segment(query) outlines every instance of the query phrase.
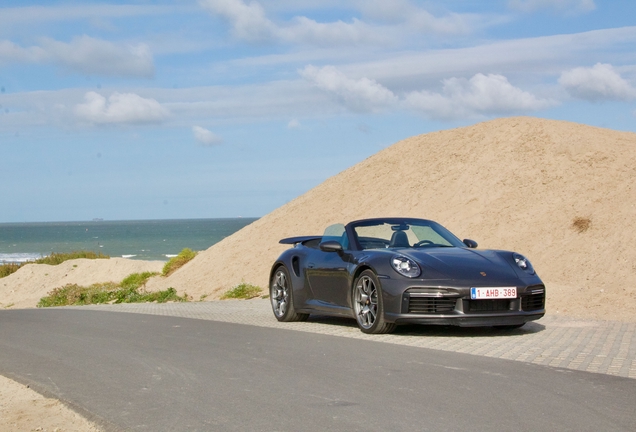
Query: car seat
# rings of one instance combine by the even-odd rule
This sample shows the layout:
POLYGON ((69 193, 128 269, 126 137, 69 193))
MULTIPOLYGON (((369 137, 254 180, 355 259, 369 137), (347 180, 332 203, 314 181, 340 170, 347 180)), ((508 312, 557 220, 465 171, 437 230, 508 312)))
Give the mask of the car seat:
POLYGON ((396 247, 410 247, 410 245, 406 232, 402 231, 395 231, 392 235, 390 242, 389 247, 393 248, 396 247))

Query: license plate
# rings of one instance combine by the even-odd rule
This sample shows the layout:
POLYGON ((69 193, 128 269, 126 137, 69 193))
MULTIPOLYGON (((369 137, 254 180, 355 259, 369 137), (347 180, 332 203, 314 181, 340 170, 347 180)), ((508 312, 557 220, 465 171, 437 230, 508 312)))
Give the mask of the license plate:
POLYGON ((483 287, 479 288, 473 287, 471 290, 471 299, 502 299, 517 298, 517 287, 483 287))

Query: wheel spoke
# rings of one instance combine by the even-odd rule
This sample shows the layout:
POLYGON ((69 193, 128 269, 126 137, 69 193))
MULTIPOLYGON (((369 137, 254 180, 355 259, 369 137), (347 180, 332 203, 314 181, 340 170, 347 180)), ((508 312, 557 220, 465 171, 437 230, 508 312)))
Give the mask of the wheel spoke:
POLYGON ((376 310, 375 308, 369 308, 369 319, 373 322, 375 322, 376 316, 377 315, 376 310))

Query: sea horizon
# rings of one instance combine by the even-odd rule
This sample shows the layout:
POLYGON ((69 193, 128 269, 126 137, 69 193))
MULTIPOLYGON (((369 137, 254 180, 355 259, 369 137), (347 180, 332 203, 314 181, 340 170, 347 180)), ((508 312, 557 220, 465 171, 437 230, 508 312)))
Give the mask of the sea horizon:
POLYGON ((187 218, 153 218, 131 219, 107 219, 98 217, 90 219, 66 220, 42 221, 0 222, 0 226, 4 225, 19 224, 44 224, 67 223, 77 223, 100 222, 134 222, 157 221, 178 221, 201 220, 215 220, 238 219, 247 219, 256 220, 260 218, 255 216, 236 216, 232 217, 226 217, 204 218, 199 217, 187 218))
POLYGON ((166 261, 179 253, 182 249, 187 248, 197 251, 202 251, 258 219, 253 217, 236 217, 230 218, 145 219, 131 220, 106 220, 97 218, 92 220, 40 222, 8 222, 0 223, 0 263, 21 263, 31 261, 50 254, 84 250, 116 257, 145 260, 157 260, 166 261))

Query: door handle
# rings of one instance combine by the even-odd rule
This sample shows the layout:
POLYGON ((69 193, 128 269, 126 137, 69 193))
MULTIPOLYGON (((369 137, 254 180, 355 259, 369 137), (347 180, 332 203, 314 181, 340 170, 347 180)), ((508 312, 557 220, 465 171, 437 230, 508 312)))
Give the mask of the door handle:
POLYGON ((314 268, 315 266, 315 264, 313 263, 308 263, 307 266, 309 268, 314 268))

